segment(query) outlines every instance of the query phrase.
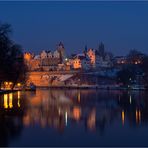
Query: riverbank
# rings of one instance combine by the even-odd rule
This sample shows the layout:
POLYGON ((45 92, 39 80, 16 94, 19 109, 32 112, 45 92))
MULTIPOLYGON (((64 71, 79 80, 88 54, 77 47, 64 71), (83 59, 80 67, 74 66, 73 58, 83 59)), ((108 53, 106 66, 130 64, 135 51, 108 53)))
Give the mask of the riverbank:
MULTIPOLYGON (((107 85, 101 85, 103 86, 99 85, 53 85, 51 86, 38 86, 35 88, 42 89, 89 89, 104 90, 126 90, 130 91, 128 90, 135 91, 147 91, 148 89, 146 88, 142 88, 122 87, 110 85, 111 86, 107 85)), ((0 93, 1 94, 11 93, 19 91, 34 91, 37 89, 33 89, 28 88, 24 89, 10 90, 1 90, 0 93)))
POLYGON ((124 87, 116 86, 110 85, 112 86, 106 85, 102 85, 104 86, 98 85, 53 85, 51 86, 46 86, 48 87, 40 86, 36 87, 39 88, 45 88, 49 89, 47 88, 62 89, 95 89, 100 90, 98 89, 107 90, 134 90, 141 91, 144 90, 142 91, 148 90, 147 88, 142 88, 138 87, 140 88, 124 87))

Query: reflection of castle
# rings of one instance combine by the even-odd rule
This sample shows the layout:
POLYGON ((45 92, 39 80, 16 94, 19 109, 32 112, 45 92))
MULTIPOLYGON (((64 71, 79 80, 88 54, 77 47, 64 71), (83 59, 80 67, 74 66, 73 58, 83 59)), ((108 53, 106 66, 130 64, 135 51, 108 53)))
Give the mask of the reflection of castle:
MULTIPOLYGON (((90 131, 94 131, 103 133, 107 126, 111 126, 114 121, 122 125, 130 124, 133 126, 141 126, 141 123, 148 123, 148 119, 147 114, 148 114, 147 107, 148 107, 147 94, 143 93, 129 93, 121 91, 107 91, 83 90, 38 90, 35 92, 31 92, 21 93, 21 92, 6 94, 1 96, 0 109, 1 107, 1 119, 0 121, 2 126, 4 126, 6 119, 3 123, 3 117, 7 117, 7 123, 12 123, 14 127, 20 128, 20 126, 30 126, 39 125, 43 128, 46 127, 50 127, 56 129, 60 132, 63 132, 67 125, 71 124, 72 122, 76 124, 80 124, 90 131), (13 119, 16 119, 16 116, 19 122, 16 126, 13 119)), ((5 129, 8 127, 5 125, 5 129)), ((4 132, 10 132, 9 130, 4 132)))
MULTIPOLYGON (((119 95, 115 93, 111 94, 110 95, 114 98, 112 99, 104 99, 102 97, 102 93, 97 94, 102 98, 98 103, 98 105, 95 104, 95 98, 91 98, 91 97, 94 92, 95 91, 83 91, 77 90, 73 91, 55 90, 47 91, 41 90, 43 91, 37 91, 35 95, 31 98, 30 104, 31 105, 28 109, 27 113, 23 120, 25 125, 27 126, 38 123, 43 127, 49 126, 60 130, 61 131, 63 131, 69 121, 68 120, 76 121, 76 123, 83 122, 87 129, 92 130, 90 131, 95 131, 99 129, 102 133, 105 127, 105 126, 109 125, 112 120, 113 122, 116 118, 120 117, 120 123, 124 125, 127 119, 128 115, 126 109, 121 106, 121 108, 115 98, 119 95), (89 99, 89 95, 90 97, 91 99, 89 99)), ((140 110, 132 111, 137 114, 133 114, 132 118, 136 118, 135 122, 138 123, 141 121, 141 112, 140 110)), ((110 94, 105 94, 104 97, 108 96, 110 94)), ((120 104, 122 99, 123 98, 120 98, 120 104)), ((28 95, 27 98, 30 98, 28 95)), ((125 96, 124 99, 125 101, 125 96)))

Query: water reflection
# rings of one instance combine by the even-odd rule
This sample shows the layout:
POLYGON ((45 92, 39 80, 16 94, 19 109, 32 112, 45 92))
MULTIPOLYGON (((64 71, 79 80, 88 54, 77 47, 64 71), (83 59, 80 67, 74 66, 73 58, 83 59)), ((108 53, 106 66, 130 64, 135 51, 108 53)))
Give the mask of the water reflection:
MULTIPOLYGON (((50 126, 53 127, 61 127, 66 126, 69 119, 78 122, 86 120, 87 124, 87 128, 91 130, 96 128, 98 123, 105 119, 104 125, 105 123, 106 125, 108 120, 117 119, 121 113, 121 122, 123 126, 126 123, 125 116, 127 116, 127 122, 131 122, 132 118, 135 124, 139 124, 141 121, 141 115, 144 110, 142 104, 144 100, 141 98, 136 97, 136 94, 131 92, 109 91, 111 92, 98 92, 94 90, 81 90, 83 91, 77 90, 70 91, 62 90, 39 90, 33 95, 32 93, 26 94, 26 97, 29 98, 29 102, 25 116, 23 117, 24 125, 33 125, 38 124, 42 127, 50 126), (64 124, 62 126, 57 124, 64 124), (120 100, 116 99, 120 97, 120 100), (132 97, 134 98, 132 101, 132 97)), ((140 94, 143 96, 144 94, 140 94)))
POLYGON ((10 141, 11 140, 19 137, 23 128, 23 123, 22 118, 24 114, 25 110, 25 104, 26 104, 24 100, 22 102, 20 101, 20 92, 14 93, 5 94, 0 96, 0 109, 1 107, 0 114, 0 146, 8 146, 8 145, 10 141), (22 107, 22 108, 19 109, 19 104, 23 104, 22 107), (17 93, 18 93, 19 95, 17 96, 17 93), (19 103, 18 102, 19 99, 19 103))
MULTIPOLYGON (((0 146, 7 146, 11 140, 15 137, 19 136, 23 129, 36 127, 45 129, 49 128, 64 134, 65 129, 72 130, 72 125, 78 126, 82 126, 87 132, 96 133, 100 133, 101 136, 107 134, 109 128, 112 128, 113 124, 115 124, 122 128, 129 126, 128 128, 133 127, 143 127, 145 124, 147 128, 148 118, 148 99, 147 101, 148 94, 145 92, 110 91, 82 90, 38 90, 35 92, 21 92, 19 91, 15 93, 5 94, 0 96, 1 99, 0 104, 1 111, 0 112, 0 146), (13 136, 7 136, 11 134, 13 136)), ((99 145, 97 141, 95 145, 99 145)), ((23 146, 22 144, 17 146, 23 146)), ((77 131, 78 133, 81 131, 77 131)))
POLYGON ((13 98, 13 94, 11 92, 9 95, 9 107, 12 108, 13 106, 12 100, 13 98))
POLYGON ((91 130, 95 130, 96 128, 96 109, 94 109, 89 113, 87 121, 87 127, 91 130))
POLYGON ((123 109, 122 111, 122 123, 124 126, 125 118, 125 113, 123 109))
POLYGON ((7 110, 8 106, 8 94, 4 94, 4 108, 6 108, 7 110))

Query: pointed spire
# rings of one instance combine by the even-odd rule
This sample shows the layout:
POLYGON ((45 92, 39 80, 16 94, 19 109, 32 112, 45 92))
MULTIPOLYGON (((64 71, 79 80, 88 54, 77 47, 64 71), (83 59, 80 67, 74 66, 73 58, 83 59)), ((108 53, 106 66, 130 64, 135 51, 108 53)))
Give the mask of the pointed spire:
POLYGON ((58 44, 59 48, 61 46, 63 48, 64 48, 64 44, 60 41, 59 46, 58 44))

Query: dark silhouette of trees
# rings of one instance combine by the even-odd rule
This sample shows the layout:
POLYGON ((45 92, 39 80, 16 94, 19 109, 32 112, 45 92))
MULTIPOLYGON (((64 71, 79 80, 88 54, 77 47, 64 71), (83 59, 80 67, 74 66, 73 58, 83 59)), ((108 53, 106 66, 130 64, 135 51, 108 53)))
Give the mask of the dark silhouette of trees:
POLYGON ((145 56, 142 61, 141 67, 144 73, 144 79, 147 86, 148 86, 148 56, 145 56))
POLYGON ((123 83, 123 85, 127 86, 127 85, 131 84, 132 80, 134 80, 136 76, 136 74, 134 70, 129 68, 124 68, 117 73, 117 78, 118 82, 123 83))
POLYGON ((8 24, 0 24, 0 86, 5 81, 9 81, 13 82, 14 85, 13 86, 19 81, 24 81, 25 79, 25 75, 26 67, 24 63, 23 53, 22 50, 21 46, 13 42, 10 38, 10 34, 12 30, 10 25, 8 24))
POLYGON ((145 55, 141 52, 135 49, 131 49, 133 50, 130 50, 127 56, 129 63, 134 64, 135 64, 136 61, 137 63, 137 64, 141 64, 141 62, 140 62, 144 56, 145 55), (140 63, 137 62, 139 61, 140 63))
POLYGON ((133 49, 129 51, 128 56, 129 57, 136 57, 142 54, 141 52, 135 49, 133 49))

